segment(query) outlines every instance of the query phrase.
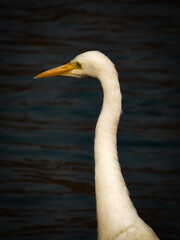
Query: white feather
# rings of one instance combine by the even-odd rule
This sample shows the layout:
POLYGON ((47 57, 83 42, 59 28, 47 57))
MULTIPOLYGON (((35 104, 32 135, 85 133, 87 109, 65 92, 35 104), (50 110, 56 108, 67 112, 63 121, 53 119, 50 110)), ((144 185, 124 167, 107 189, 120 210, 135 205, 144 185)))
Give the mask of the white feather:
POLYGON ((118 79, 118 75, 113 63, 104 55, 97 51, 92 51, 81 54, 72 61, 79 61, 82 65, 82 75, 86 75, 96 77, 100 80, 103 90, 104 95, 103 106, 96 126, 95 137, 95 143, 94 147, 95 151, 95 177, 96 195, 97 207, 98 229, 98 240, 154 240, 158 238, 150 227, 146 225, 138 215, 136 210, 130 198, 123 178, 118 160, 116 138, 118 124, 120 115, 122 110, 121 103, 121 98, 122 98, 118 79))

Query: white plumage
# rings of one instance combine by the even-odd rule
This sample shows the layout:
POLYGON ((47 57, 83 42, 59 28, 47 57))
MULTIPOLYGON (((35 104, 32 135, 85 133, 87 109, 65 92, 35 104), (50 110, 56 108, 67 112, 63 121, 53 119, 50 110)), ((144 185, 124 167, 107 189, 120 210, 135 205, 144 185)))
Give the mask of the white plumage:
POLYGON ((49 77, 53 76, 62 75, 77 77, 88 76, 94 77, 100 80, 103 90, 104 96, 102 109, 96 126, 95 135, 95 142, 94 146, 95 156, 95 179, 96 197, 97 209, 98 231, 98 240, 158 240, 158 238, 152 229, 139 217, 135 208, 130 198, 123 178, 118 160, 116 137, 119 120, 122 109, 121 104, 122 95, 121 95, 117 72, 112 62, 105 55, 98 51, 89 51, 79 55, 69 63, 60 67, 46 71, 36 76, 35 78, 49 77))

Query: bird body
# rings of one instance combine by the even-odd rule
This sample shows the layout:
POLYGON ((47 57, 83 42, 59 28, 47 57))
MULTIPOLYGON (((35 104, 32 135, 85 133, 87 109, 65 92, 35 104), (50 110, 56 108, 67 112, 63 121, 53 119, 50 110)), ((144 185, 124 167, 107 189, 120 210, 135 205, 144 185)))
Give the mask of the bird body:
POLYGON ((100 80, 104 93, 102 109, 96 125, 94 149, 95 155, 95 180, 96 200, 97 210, 98 232, 98 240, 158 240, 158 238, 152 229, 139 217, 135 208, 131 200, 123 177, 118 159, 117 148, 117 131, 120 115, 122 110, 121 101, 122 97, 119 84, 118 75, 113 63, 105 55, 98 51, 90 51, 79 55, 69 63, 60 67, 46 71, 36 76, 36 78, 46 77, 59 75, 63 75, 76 77, 89 76, 98 78, 100 80))

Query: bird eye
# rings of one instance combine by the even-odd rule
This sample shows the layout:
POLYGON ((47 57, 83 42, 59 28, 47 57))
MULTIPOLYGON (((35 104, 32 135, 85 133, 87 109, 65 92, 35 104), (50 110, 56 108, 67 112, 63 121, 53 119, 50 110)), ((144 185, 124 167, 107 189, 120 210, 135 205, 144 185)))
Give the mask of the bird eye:
POLYGON ((78 61, 76 64, 77 69, 78 68, 82 68, 82 66, 78 61))

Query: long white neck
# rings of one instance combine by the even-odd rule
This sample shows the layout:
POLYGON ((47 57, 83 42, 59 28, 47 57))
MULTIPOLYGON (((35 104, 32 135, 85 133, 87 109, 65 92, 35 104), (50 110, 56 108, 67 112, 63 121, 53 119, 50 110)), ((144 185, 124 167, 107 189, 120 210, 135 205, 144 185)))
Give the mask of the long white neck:
POLYGON ((95 137, 95 177, 96 197, 97 207, 98 229, 98 239, 100 240, 113 239, 125 228, 129 225, 128 214, 131 220, 132 219, 132 215, 136 215, 136 211, 128 195, 128 192, 123 178, 118 160, 117 147, 117 137, 116 137, 119 120, 122 109, 121 106, 121 97, 122 99, 117 73, 115 69, 110 73, 100 77, 104 95, 103 106, 96 126, 95 137))

